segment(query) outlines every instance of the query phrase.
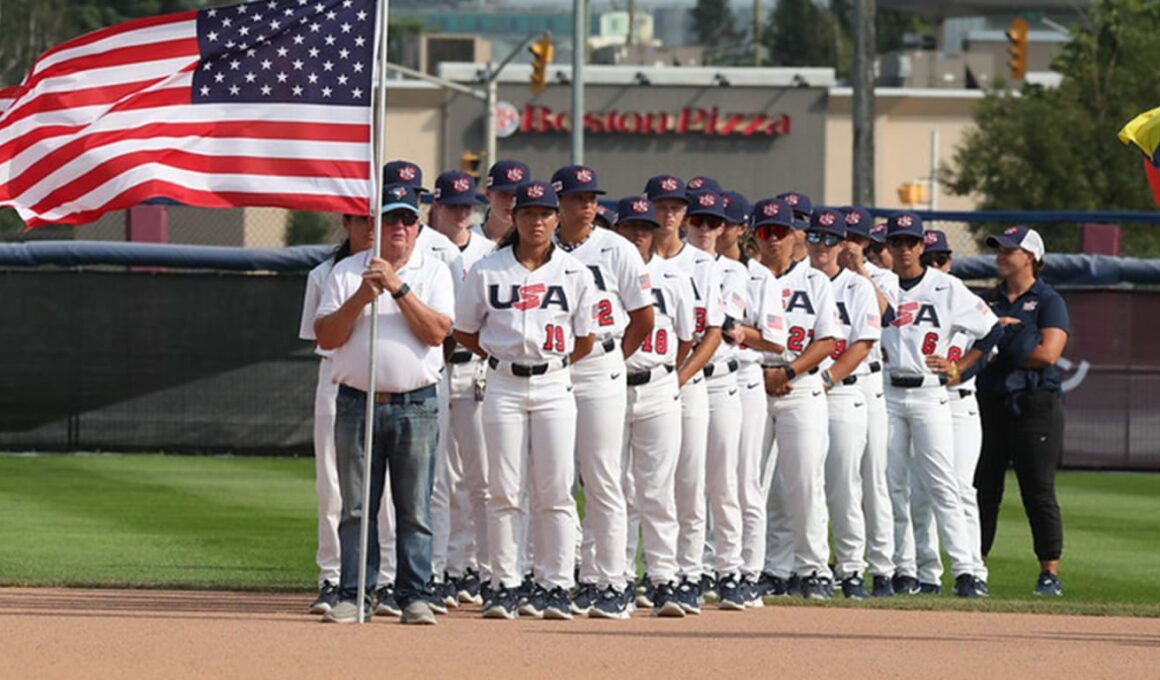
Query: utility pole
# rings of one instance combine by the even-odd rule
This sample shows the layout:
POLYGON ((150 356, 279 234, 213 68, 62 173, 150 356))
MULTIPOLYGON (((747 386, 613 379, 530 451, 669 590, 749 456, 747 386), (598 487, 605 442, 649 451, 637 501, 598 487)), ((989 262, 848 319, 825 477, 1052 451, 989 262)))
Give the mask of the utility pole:
POLYGON ((573 30, 573 48, 571 94, 572 109, 571 134, 571 164, 584 164, 584 131, 583 127, 584 111, 584 63, 586 59, 586 33, 587 5, 586 0, 573 0, 574 23, 573 30))
POLYGON ((760 0, 754 0, 753 9, 753 51, 754 67, 761 67, 761 28, 762 24, 761 13, 761 4, 760 0))
POLYGON ((856 205, 873 206, 875 202, 874 172, 875 166, 874 128, 875 109, 874 88, 874 64, 876 41, 875 30, 876 0, 854 0, 854 19, 855 33, 853 63, 851 75, 853 94, 852 122, 853 126, 852 203, 856 205))

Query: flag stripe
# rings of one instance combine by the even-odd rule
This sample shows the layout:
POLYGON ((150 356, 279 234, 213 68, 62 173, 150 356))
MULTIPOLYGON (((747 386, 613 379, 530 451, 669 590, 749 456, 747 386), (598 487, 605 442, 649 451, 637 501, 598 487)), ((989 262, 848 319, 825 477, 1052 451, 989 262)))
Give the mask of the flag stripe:
POLYGON ((143 67, 169 75, 175 69, 167 64, 173 60, 183 65, 198 58, 198 43, 195 36, 189 35, 180 38, 151 44, 129 46, 100 54, 79 56, 61 63, 36 75, 25 85, 28 90, 38 88, 66 90, 80 81, 87 83, 114 82, 123 81, 127 75, 143 67))
POLYGON ((85 54, 101 54, 129 44, 145 44, 164 41, 183 36, 188 37, 196 35, 196 10, 179 13, 136 19, 100 29, 78 37, 48 50, 38 59, 31 72, 34 77, 60 63, 85 54))

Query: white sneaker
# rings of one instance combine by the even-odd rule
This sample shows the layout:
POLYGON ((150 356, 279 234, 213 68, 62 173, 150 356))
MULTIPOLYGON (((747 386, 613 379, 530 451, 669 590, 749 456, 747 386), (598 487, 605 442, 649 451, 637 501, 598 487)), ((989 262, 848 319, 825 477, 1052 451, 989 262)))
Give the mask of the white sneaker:
MULTIPOLYGON (((356 604, 352 601, 341 601, 336 605, 322 617, 322 621, 328 623, 337 623, 344 624, 357 623, 359 610, 356 604)), ((369 621, 372 615, 370 609, 366 607, 363 621, 369 621)))
POLYGON ((403 609, 400 619, 401 623, 405 624, 424 625, 436 625, 436 618, 428 603, 422 600, 414 600, 403 609))

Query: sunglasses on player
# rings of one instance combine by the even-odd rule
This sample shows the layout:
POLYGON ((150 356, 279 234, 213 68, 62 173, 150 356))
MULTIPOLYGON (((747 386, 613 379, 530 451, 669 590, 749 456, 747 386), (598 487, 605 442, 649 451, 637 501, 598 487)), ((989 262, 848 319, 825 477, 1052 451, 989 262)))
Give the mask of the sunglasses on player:
POLYGON ((780 225, 761 225, 754 229, 755 234, 758 239, 765 240, 772 238, 779 240, 786 238, 792 230, 791 227, 780 225))
POLYGON ((807 232, 806 237, 807 242, 812 245, 823 244, 828 247, 832 247, 837 245, 845 239, 837 235, 833 234, 817 232, 807 232))
POLYGON ((709 229, 715 229, 724 225, 724 220, 719 217, 706 215, 696 215, 688 218, 689 225, 693 227, 709 229))
POLYGON ((931 254, 925 254, 921 256, 920 261, 924 266, 931 266, 942 267, 946 265, 950 258, 949 253, 935 253, 931 254))
POLYGON ((419 216, 411 211, 403 210, 399 210, 384 214, 383 219, 384 224, 392 225, 397 224, 401 224, 406 227, 414 226, 419 220, 419 216))
POLYGON ((912 249, 921 243, 922 239, 912 236, 893 236, 887 238, 886 241, 887 246, 894 248, 899 248, 912 249))

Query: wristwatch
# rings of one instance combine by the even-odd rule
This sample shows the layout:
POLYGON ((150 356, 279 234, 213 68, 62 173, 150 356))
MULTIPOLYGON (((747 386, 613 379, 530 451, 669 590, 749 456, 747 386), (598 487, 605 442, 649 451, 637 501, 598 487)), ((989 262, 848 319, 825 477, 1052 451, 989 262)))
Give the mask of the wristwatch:
POLYGON ((787 381, 792 380, 796 377, 797 373, 790 364, 787 364, 782 367, 785 372, 787 381))
POLYGON ((404 283, 398 290, 391 294, 392 298, 396 300, 400 299, 409 293, 411 289, 407 283, 404 283))

